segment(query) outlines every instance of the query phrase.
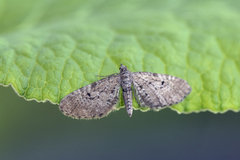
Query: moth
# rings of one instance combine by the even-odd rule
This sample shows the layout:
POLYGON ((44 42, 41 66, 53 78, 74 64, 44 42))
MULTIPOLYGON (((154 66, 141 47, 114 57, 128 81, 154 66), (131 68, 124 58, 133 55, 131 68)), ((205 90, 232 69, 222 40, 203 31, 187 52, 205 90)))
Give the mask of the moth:
POLYGON ((122 88, 122 93, 125 106, 127 113, 131 117, 133 113, 132 98, 132 87, 133 85, 134 95, 136 100, 141 107, 149 107, 152 109, 159 109, 176 104, 180 102, 191 92, 191 88, 189 84, 185 80, 170 75, 160 74, 148 72, 133 72, 129 71, 127 67, 121 64, 120 69, 119 67, 120 72, 111 75, 93 83, 79 89, 71 93, 62 99, 60 103, 59 108, 64 114, 73 118, 79 119, 83 119, 100 118, 107 115, 114 110, 117 103, 118 103, 119 97, 120 88, 122 88))

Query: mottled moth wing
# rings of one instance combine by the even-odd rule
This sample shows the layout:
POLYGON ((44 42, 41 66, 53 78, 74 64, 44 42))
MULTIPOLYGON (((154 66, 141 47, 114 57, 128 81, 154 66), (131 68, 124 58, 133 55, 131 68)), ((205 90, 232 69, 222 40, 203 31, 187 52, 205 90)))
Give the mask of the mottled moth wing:
POLYGON ((118 75, 113 75, 106 78, 102 79, 98 81, 81 88, 71 93, 62 99, 60 103, 59 108, 65 115, 70 116, 73 118, 77 118, 78 119, 83 118, 87 119, 94 118, 99 118, 105 116, 110 112, 115 109, 115 105, 117 104, 119 98, 120 80, 120 76, 118 75))
POLYGON ((153 109, 159 109, 163 107, 170 106, 174 104, 176 104, 180 102, 191 92, 191 88, 188 83, 184 80, 173 76, 148 72, 134 72, 133 74, 132 72, 133 81, 133 85, 135 93, 135 97, 137 101, 141 107, 147 107, 147 106, 153 109))

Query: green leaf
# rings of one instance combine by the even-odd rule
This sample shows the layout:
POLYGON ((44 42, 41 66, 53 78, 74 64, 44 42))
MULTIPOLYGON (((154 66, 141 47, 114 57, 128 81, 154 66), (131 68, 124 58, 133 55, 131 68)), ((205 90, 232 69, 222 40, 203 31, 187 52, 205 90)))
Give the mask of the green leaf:
MULTIPOLYGON (((64 96, 77 89, 98 80, 95 75, 109 75, 117 72, 121 63, 127 66, 132 72, 145 71, 173 75, 187 80, 193 89, 191 94, 181 103, 171 107, 180 113, 198 112, 204 110, 215 112, 224 112, 228 110, 239 111, 240 105, 240 24, 240 17, 239 0, 225 0, 214 1, 204 0, 200 1, 182 0, 143 0, 139 1, 135 0, 122 1, 114 0, 91 0, 87 1, 73 0, 54 0, 50 1, 46 0, 37 1, 25 0, 20 1, 14 0, 5 1, 0 0, 0 83, 5 86, 11 84, 18 94, 29 100, 34 99, 41 101, 49 100, 53 103, 59 103, 64 96)), ((135 109, 147 110, 147 108, 139 108, 135 101, 134 105, 135 109)))

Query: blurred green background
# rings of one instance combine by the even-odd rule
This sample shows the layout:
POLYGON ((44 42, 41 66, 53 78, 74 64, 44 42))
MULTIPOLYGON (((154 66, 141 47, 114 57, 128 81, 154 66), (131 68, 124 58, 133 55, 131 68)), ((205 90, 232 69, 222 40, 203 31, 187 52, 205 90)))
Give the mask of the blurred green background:
POLYGON ((97 120, 74 120, 63 115, 59 110, 57 105, 53 105, 49 103, 38 103, 34 101, 27 101, 22 98, 18 97, 11 87, 0 87, 0 124, 1 128, 0 141, 0 160, 22 160, 33 159, 37 160, 48 159, 96 159, 100 160, 109 159, 189 159, 238 159, 240 156, 239 150, 240 146, 239 136, 240 132, 239 124, 240 120, 240 114, 230 111, 223 114, 213 114, 208 112, 187 114, 180 115, 168 108, 158 112, 149 111, 149 112, 134 111, 133 117, 129 118, 124 108, 116 112, 112 113, 107 117, 97 120))

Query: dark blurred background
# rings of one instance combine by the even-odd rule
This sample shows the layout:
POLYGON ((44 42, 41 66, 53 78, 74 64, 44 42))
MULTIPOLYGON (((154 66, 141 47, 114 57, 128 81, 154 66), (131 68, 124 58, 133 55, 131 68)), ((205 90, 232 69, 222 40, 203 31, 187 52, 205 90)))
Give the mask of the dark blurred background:
POLYGON ((149 112, 134 111, 133 117, 129 118, 125 109, 112 113, 107 117, 97 120, 74 120, 63 115, 59 110, 57 105, 53 105, 49 103, 38 103, 35 101, 27 101, 17 95, 10 86, 6 88, 1 86, 0 89, 0 123, 1 127, 0 140, 0 160, 25 160, 32 159, 36 160, 49 159, 96 159, 100 160, 109 159, 189 159, 236 159, 240 158, 240 154, 239 150, 240 146, 240 130, 239 126, 240 118, 240 114, 230 111, 224 114, 214 114, 209 112, 186 114, 180 115, 168 108, 158 112, 149 111, 149 112))

